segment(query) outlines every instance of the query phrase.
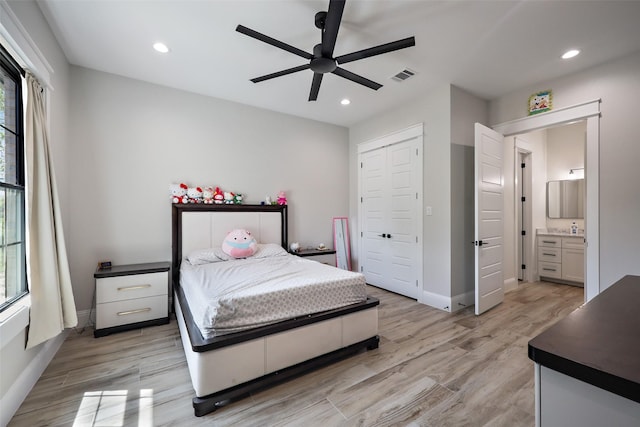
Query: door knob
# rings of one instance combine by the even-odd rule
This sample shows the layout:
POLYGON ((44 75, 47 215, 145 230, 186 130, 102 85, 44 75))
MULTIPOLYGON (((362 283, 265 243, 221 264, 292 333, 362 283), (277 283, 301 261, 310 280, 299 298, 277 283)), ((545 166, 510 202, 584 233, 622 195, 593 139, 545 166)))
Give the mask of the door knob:
POLYGON ((387 234, 387 238, 391 238, 392 236, 389 234, 387 234))

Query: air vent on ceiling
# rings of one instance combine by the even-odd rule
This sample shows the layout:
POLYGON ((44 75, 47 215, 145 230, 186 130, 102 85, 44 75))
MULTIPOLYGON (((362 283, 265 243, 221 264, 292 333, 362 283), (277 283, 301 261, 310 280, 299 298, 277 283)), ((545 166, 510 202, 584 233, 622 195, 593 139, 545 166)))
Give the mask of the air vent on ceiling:
POLYGON ((398 82, 402 82, 412 77, 416 74, 415 72, 409 69, 405 69, 390 78, 391 79, 398 82))

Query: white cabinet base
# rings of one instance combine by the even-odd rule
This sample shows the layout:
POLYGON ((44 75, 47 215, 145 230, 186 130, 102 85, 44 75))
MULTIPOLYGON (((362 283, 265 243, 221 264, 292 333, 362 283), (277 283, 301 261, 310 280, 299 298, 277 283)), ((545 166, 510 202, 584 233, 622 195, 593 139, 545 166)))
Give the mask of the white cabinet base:
POLYGON ((543 427, 561 426, 566 427, 600 427, 604 426, 627 427, 636 427, 640 425, 640 403, 630 400, 548 368, 536 363, 536 427, 543 427))

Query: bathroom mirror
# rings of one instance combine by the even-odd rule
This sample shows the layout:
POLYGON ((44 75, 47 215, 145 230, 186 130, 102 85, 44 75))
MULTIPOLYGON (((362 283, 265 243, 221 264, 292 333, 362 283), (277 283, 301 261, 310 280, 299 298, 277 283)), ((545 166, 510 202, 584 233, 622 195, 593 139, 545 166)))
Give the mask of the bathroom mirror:
POLYGON ((584 179, 578 179, 574 180, 549 181, 547 184, 547 217, 554 219, 559 218, 576 219, 580 219, 584 218, 584 179))
POLYGON ((345 217, 333 217, 334 247, 336 251, 336 267, 347 270, 351 270, 350 249, 350 244, 348 224, 348 219, 345 217))

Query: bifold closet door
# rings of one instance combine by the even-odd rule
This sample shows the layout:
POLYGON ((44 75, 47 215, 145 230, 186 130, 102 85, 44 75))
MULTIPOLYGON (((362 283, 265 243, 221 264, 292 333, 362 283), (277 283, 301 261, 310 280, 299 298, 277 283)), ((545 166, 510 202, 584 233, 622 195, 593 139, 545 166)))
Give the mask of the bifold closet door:
POLYGON ((361 156, 361 172, 362 234, 361 238, 362 250, 361 270, 365 275, 368 283, 412 298, 418 298, 417 235, 417 216, 422 212, 417 206, 418 199, 416 165, 419 159, 417 142, 407 141, 365 152, 361 156))

